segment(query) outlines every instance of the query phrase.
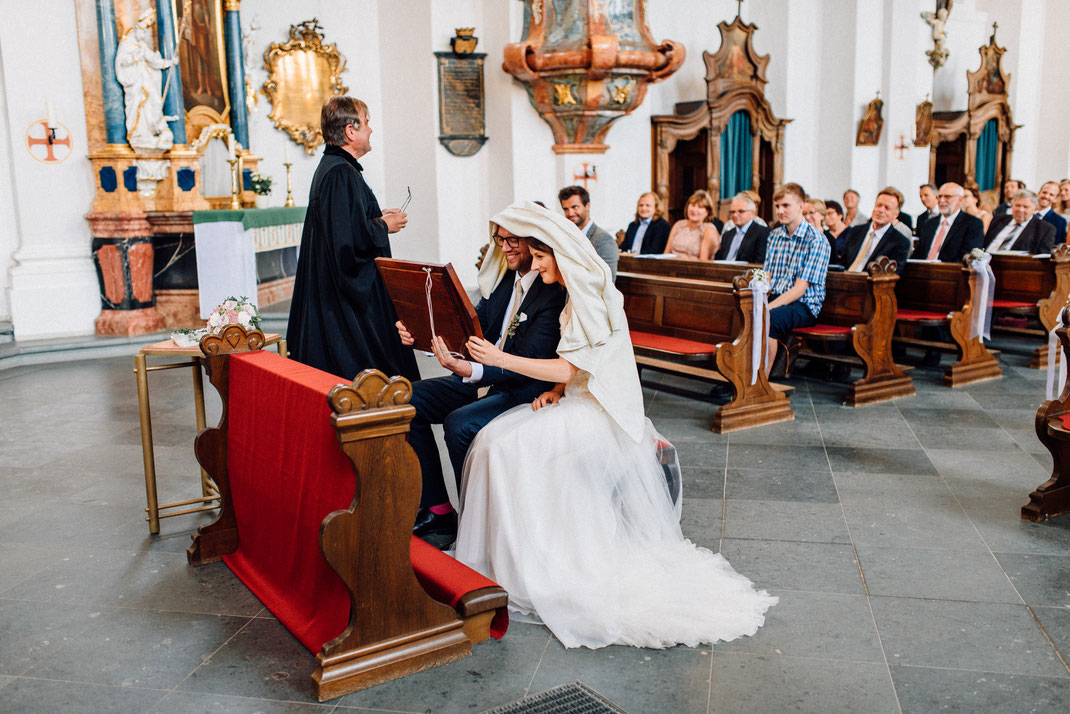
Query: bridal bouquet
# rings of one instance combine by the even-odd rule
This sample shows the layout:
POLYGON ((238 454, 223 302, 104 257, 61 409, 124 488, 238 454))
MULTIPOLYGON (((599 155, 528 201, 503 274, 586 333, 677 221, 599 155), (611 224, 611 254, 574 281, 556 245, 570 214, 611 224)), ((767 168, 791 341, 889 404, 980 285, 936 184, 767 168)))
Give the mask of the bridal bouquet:
POLYGON ((229 325, 239 325, 247 329, 259 329, 261 324, 261 317, 257 306, 243 296, 239 298, 229 297, 220 305, 212 311, 208 319, 207 328, 210 333, 215 334, 221 333, 223 329, 229 325))

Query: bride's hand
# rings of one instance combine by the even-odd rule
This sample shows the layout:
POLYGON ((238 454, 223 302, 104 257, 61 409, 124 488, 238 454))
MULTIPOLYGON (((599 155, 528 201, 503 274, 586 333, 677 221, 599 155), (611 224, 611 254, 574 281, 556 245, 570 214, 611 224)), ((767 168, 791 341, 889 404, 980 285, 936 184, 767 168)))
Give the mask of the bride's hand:
POLYGON ((561 394, 556 391, 548 391, 539 395, 532 403, 532 410, 536 411, 544 407, 555 404, 560 400, 561 394))
POLYGON ((471 336, 467 344, 467 347, 473 359, 485 365, 504 368, 504 353, 492 343, 482 338, 471 336))

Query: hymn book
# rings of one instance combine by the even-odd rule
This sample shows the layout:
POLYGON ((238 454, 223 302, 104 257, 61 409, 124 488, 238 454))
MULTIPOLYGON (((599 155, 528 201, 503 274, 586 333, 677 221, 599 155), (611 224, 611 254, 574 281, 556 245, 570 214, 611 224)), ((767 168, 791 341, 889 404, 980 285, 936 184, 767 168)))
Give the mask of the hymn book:
POLYGON ((375 260, 399 319, 413 336, 415 349, 432 352, 432 331, 442 338, 450 351, 471 359, 466 344, 470 336, 483 336, 476 312, 451 263, 440 265, 380 257, 375 260))

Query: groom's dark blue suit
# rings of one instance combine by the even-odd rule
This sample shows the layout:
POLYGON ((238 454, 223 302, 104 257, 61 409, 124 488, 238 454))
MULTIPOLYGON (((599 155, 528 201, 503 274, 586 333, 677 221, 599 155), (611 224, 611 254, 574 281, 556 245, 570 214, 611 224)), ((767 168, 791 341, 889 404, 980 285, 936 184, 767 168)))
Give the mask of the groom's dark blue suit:
MULTIPOLYGON (((448 501, 439 455, 430 424, 443 423, 445 441, 459 488, 465 458, 471 443, 480 429, 501 413, 519 404, 528 403, 552 387, 551 383, 536 380, 498 367, 485 366, 480 384, 463 382, 457 375, 417 381, 414 385, 410 403, 416 410, 408 437, 421 465, 423 488, 420 508, 441 504, 448 501), (479 399, 477 393, 478 387, 492 387, 487 395, 479 399)), ((502 347, 503 351, 520 356, 539 359, 554 358, 560 338, 559 317, 566 300, 566 291, 559 284, 545 285, 538 276, 525 295, 517 314, 524 314, 527 319, 518 323, 513 336, 507 337, 502 347)), ((496 344, 501 335, 502 324, 514 290, 515 271, 509 270, 503 277, 490 296, 480 301, 475 308, 484 338, 496 344)))

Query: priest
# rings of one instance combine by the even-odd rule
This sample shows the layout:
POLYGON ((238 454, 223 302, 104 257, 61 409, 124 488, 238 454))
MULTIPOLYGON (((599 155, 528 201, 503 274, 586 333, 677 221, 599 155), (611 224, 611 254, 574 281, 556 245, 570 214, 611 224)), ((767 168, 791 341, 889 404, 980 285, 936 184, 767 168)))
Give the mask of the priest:
POLYGON ((292 359, 351 380, 363 369, 376 368, 388 375, 401 375, 413 381, 420 379, 413 350, 403 347, 395 327, 397 315, 373 259, 391 255, 389 236, 405 227, 408 216, 396 208, 382 211, 371 189, 364 180, 359 159, 371 150, 368 108, 363 101, 347 96, 334 96, 321 109, 321 129, 327 147, 311 184, 287 333, 292 359))

